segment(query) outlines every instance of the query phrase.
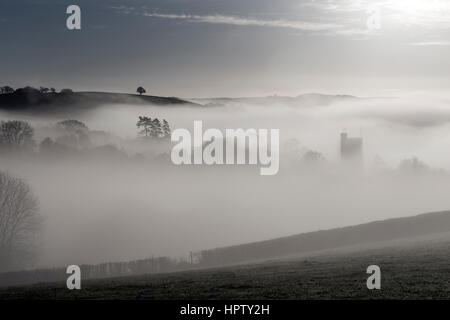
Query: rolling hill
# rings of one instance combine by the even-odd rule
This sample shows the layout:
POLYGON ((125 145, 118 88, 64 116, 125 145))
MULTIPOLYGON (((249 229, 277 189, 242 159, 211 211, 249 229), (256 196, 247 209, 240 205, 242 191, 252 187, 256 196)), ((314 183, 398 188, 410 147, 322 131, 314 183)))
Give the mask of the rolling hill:
POLYGON ((293 299, 297 300, 308 299, 450 299, 450 239, 447 235, 432 239, 422 239, 385 244, 372 248, 345 250, 338 250, 330 252, 314 253, 290 259, 279 259, 260 263, 160 274, 151 274, 103 279, 87 280, 83 278, 81 290, 67 290, 65 277, 51 283, 44 283, 28 286, 0 288, 0 300, 33 299, 44 300, 61 299, 100 299, 141 300, 145 299, 170 300, 209 300, 214 299, 235 300, 293 299), (368 275, 366 271, 369 265, 378 265, 381 270, 381 290, 368 290, 366 286, 368 275))
POLYGON ((330 105, 334 103, 347 102, 352 102, 360 100, 366 100, 371 98, 361 98, 350 95, 332 95, 316 93, 309 93, 303 94, 294 97, 286 96, 276 96, 278 95, 263 97, 251 97, 229 98, 224 97, 220 98, 194 98, 189 100, 211 107, 238 104, 243 104, 259 106, 264 106, 283 105, 293 107, 317 107, 330 105))
MULTIPOLYGON (((184 280, 191 272, 194 276, 201 272, 194 269, 208 269, 213 271, 205 271, 210 279, 214 277, 215 268, 245 268, 242 266, 258 263, 257 272, 264 272, 264 267, 268 261, 286 264, 282 261, 297 261, 320 255, 332 256, 344 251, 352 260, 355 252, 359 252, 366 256, 371 256, 370 252, 381 250, 380 260, 386 259, 385 254, 389 255, 394 250, 401 252, 406 249, 412 252, 417 249, 416 243, 423 242, 425 249, 446 251, 450 244, 450 211, 425 214, 410 217, 391 219, 342 228, 305 233, 293 236, 234 246, 201 251, 201 260, 196 264, 186 264, 171 270, 154 270, 153 268, 134 272, 133 274, 117 272, 93 275, 92 270, 108 270, 107 264, 82 267, 84 271, 84 279, 94 279, 126 276, 120 282, 125 285, 128 279, 133 283, 140 275, 150 273, 159 274, 163 277, 170 278, 170 276, 162 276, 162 273, 172 273, 181 271, 190 272, 181 276, 184 280), (440 242, 432 242, 439 238, 440 242), (436 243, 440 244, 435 248, 436 243)), ((62 283, 66 276, 65 268, 48 269, 5 273, 0 274, 0 286, 24 285, 41 282, 49 282, 62 283)), ((115 263, 123 266, 124 264, 131 268, 138 265, 139 261, 115 263)), ((329 258, 327 263, 332 264, 335 258, 329 258)), ((107 283, 106 279, 95 283, 107 283)), ((409 259, 408 254, 401 259, 409 259)), ((341 264, 346 261, 342 257, 341 264)), ((365 263, 366 259, 357 263, 365 263)), ((287 269, 293 267, 288 264, 287 269)))
POLYGON ((430 213, 409 217, 399 218, 373 222, 359 225, 320 231, 311 232, 285 237, 263 241, 245 244, 202 251, 203 263, 207 265, 219 265, 258 261, 311 252, 334 249, 345 247, 367 245, 379 242, 420 237, 435 234, 450 232, 450 211, 430 213))
POLYGON ((145 105, 174 106, 200 106, 200 105, 174 97, 165 97, 129 94, 100 92, 71 92, 49 93, 42 93, 37 90, 29 89, 19 89, 12 93, 0 95, 0 110, 24 113, 35 115, 45 114, 74 113, 88 111, 102 105, 119 104, 145 105))

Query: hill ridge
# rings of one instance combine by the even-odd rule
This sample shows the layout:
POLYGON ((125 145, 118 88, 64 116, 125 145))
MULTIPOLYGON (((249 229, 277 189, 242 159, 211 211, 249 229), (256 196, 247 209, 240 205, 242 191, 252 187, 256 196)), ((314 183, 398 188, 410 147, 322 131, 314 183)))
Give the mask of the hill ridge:
POLYGON ((349 226, 301 233, 288 236, 211 249, 202 251, 202 256, 205 260, 205 263, 213 265, 227 263, 237 263, 264 259, 268 259, 295 254, 299 254, 322 250, 333 249, 350 246, 370 244, 378 242, 411 238, 427 235, 441 233, 450 232, 450 211, 438 211, 436 212, 428 213, 411 216, 380 220, 349 226))
POLYGON ((22 112, 34 114, 38 114, 78 113, 91 110, 102 105, 113 104, 123 104, 144 105, 148 104, 161 106, 165 105, 178 106, 201 106, 198 104, 175 97, 166 97, 147 95, 139 95, 135 94, 93 91, 66 92, 52 93, 43 93, 38 90, 31 90, 19 89, 12 93, 0 94, 0 110, 12 112, 22 112))

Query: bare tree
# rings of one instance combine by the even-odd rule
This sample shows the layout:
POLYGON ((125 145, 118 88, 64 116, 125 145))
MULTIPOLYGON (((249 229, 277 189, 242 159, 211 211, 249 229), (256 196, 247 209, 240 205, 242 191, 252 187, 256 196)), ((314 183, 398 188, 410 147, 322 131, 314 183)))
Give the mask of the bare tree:
POLYGON ((34 132, 33 128, 26 122, 22 121, 12 120, 13 121, 0 122, 0 147, 9 151, 13 151, 26 150, 35 145, 33 138, 34 132))
POLYGON ((41 220, 40 217, 37 199, 33 194, 31 188, 22 180, 0 171, 0 271, 10 270, 9 269, 23 266, 27 259, 31 258, 35 244, 36 236, 39 229, 41 220))

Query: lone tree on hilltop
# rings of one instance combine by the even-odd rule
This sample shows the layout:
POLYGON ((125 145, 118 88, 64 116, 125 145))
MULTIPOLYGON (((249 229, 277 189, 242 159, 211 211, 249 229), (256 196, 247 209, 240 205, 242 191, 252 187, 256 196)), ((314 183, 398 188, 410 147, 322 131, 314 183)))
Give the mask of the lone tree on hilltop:
POLYGON ((141 86, 137 88, 136 92, 140 94, 141 95, 144 93, 146 93, 146 90, 142 87, 141 86))

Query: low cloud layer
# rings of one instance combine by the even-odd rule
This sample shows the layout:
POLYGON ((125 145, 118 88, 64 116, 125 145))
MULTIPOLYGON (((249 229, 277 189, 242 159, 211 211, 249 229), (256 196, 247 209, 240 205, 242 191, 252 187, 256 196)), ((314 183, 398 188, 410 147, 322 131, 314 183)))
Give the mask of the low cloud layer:
POLYGON ((323 31, 338 30, 343 28, 343 25, 333 24, 297 21, 281 20, 265 20, 245 17, 218 15, 199 15, 177 14, 144 13, 145 16, 151 17, 186 20, 189 22, 208 23, 215 24, 224 24, 242 26, 257 26, 264 27, 287 28, 305 31, 323 31))
MULTIPOLYGON (((450 176, 432 168, 450 169, 450 156, 446 151, 450 141, 450 114, 446 97, 424 95, 405 98, 367 99, 305 107, 273 102, 268 105, 257 105, 239 102, 201 108, 138 106, 106 106, 81 118, 91 129, 107 131, 121 138, 116 140, 117 148, 135 152, 133 141, 137 134, 136 121, 139 115, 168 119, 172 127, 193 130, 193 120, 202 120, 205 128, 280 128, 280 172, 274 176, 259 176, 259 166, 174 166, 168 157, 153 161, 157 154, 146 152, 147 160, 118 162, 108 157, 90 161, 77 158, 51 159, 43 162, 29 159, 2 161, 2 169, 26 180, 33 188, 39 200, 45 221, 45 226, 39 265, 46 266, 127 260, 162 255, 185 257, 192 251, 273 238, 282 236, 446 209, 450 207, 447 191, 450 186, 450 176), (364 139, 365 170, 363 175, 342 170, 339 152, 339 135, 344 131, 364 139), (428 172, 400 171, 399 166, 402 161, 416 157, 432 169, 428 172), (325 161, 311 167, 303 158, 306 151, 315 151, 323 156, 325 161)), ((55 119, 28 120, 33 124, 42 139, 44 128, 55 119)))

